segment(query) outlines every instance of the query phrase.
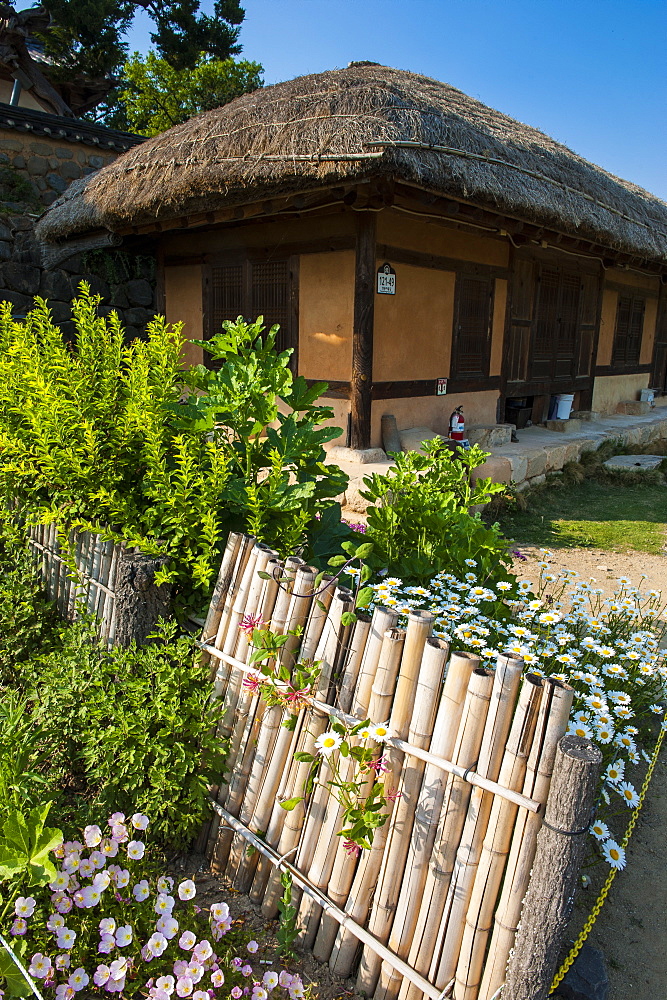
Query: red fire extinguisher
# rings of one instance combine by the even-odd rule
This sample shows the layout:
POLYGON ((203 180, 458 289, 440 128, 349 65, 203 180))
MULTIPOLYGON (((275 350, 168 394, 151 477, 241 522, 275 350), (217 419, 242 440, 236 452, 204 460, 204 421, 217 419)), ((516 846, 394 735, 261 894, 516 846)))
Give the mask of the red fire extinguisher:
POLYGON ((462 406, 458 406, 451 414, 449 424, 449 438, 456 441, 463 441, 465 437, 465 427, 462 406))

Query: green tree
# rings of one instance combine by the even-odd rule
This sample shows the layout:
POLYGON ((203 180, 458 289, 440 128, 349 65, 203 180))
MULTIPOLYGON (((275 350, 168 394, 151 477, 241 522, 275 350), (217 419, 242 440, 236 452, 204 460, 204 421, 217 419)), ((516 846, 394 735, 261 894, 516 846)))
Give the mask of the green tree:
POLYGON ((202 53, 192 69, 176 69, 164 58, 151 51, 145 58, 136 52, 124 67, 122 85, 118 95, 127 128, 136 133, 148 136, 156 135, 202 111, 221 106, 239 95, 250 92, 262 86, 262 65, 254 62, 212 58, 202 53))
POLYGON ((155 27, 151 39, 159 56, 165 58, 176 70, 196 66, 202 52, 217 59, 226 59, 240 52, 238 36, 245 13, 238 0, 215 0, 212 16, 201 12, 201 0, 45 0, 44 5, 52 19, 51 25, 38 33, 55 65, 49 72, 53 77, 70 78, 79 74, 95 78, 118 73, 127 57, 127 44, 124 37, 136 13, 142 10, 147 12, 155 27))

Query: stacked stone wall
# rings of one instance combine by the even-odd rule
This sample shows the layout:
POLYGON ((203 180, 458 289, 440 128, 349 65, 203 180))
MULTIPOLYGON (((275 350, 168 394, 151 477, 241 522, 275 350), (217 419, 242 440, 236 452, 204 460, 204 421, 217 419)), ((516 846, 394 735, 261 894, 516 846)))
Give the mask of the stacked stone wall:
POLYGON ((76 128, 68 128, 69 137, 25 134, 18 129, 0 128, 0 301, 10 301, 15 316, 24 316, 33 306, 36 295, 47 299, 55 321, 69 338, 75 333, 71 318, 71 302, 82 280, 88 281, 92 291, 102 297, 101 313, 118 310, 128 340, 141 335, 154 313, 155 299, 155 262, 150 254, 134 255, 123 250, 96 251, 72 257, 56 268, 47 270, 43 267, 41 249, 34 235, 34 224, 42 212, 76 180, 97 170, 117 157, 118 149, 103 149, 104 140, 93 144, 76 140, 76 128))

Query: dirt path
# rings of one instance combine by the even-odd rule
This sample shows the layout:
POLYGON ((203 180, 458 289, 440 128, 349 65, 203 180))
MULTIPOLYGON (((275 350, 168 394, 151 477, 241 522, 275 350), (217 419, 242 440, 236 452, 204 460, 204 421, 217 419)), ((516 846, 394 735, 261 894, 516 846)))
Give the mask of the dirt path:
MULTIPOLYGON (((652 780, 649 793, 627 852, 627 868, 616 876, 609 895, 588 939, 589 944, 602 950, 606 959, 611 987, 609 1000, 655 1000, 667 996, 667 868, 665 861, 667 842, 667 745, 663 749, 652 780)), ((635 552, 624 554, 588 549, 554 549, 553 566, 573 568, 585 579, 594 578, 608 596, 615 591, 617 577, 626 576, 638 585, 642 574, 647 575, 643 587, 667 592, 667 557, 635 552)), ((571 927, 571 937, 576 935, 594 904, 604 875, 596 872, 591 887, 580 892, 571 927)), ((518 544, 517 548, 527 557, 525 561, 517 560, 515 568, 522 576, 535 580, 539 570, 535 564, 542 558, 538 547, 518 544)))

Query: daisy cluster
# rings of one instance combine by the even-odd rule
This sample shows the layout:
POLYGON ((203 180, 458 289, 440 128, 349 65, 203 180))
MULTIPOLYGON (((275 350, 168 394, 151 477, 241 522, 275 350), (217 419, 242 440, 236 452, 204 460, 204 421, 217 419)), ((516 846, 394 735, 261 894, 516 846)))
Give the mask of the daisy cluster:
MULTIPOLYGON (((650 758, 641 747, 655 740, 655 721, 664 721, 667 668, 659 643, 664 630, 665 606, 658 591, 642 591, 625 578, 619 578, 617 592, 608 600, 592 581, 582 581, 574 571, 552 569, 550 552, 544 550, 536 585, 528 579, 496 582, 492 587, 477 579, 475 559, 465 560, 470 570, 462 580, 445 571, 435 576, 427 586, 412 586, 397 578, 387 577, 372 585, 374 604, 396 609, 401 625, 413 610, 429 610, 435 615, 434 634, 450 643, 452 648, 477 654, 485 667, 493 667, 498 654, 522 658, 528 672, 554 677, 573 686, 575 695, 568 732, 593 740, 602 750, 604 772, 599 794, 599 812, 609 819, 615 814, 615 805, 636 808, 640 799, 631 778, 633 768, 650 758)), ((590 829, 608 863, 621 868, 625 862, 624 850, 612 838, 607 825, 600 821, 590 829)))
POLYGON ((249 957, 260 948, 254 940, 243 946, 239 928, 233 928, 228 903, 218 902, 205 909, 194 904, 197 889, 192 879, 183 879, 177 886, 172 876, 145 877, 151 870, 144 860, 146 847, 137 835, 148 828, 149 818, 138 813, 127 820, 123 813, 113 813, 104 832, 97 824, 85 828, 82 839, 64 843, 54 851, 58 862, 55 878, 46 888, 16 899, 10 934, 36 946, 27 968, 45 997, 70 1000, 83 991, 147 996, 151 1000, 237 998, 264 1000, 277 988, 296 1000, 306 996, 300 976, 270 969, 255 973, 249 957))

